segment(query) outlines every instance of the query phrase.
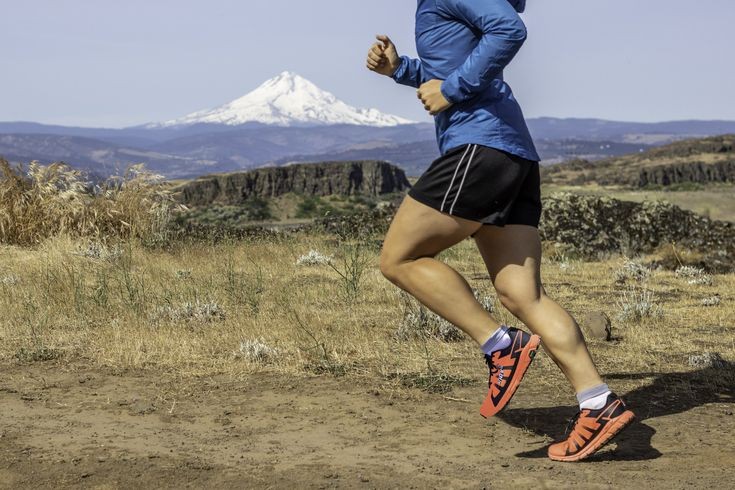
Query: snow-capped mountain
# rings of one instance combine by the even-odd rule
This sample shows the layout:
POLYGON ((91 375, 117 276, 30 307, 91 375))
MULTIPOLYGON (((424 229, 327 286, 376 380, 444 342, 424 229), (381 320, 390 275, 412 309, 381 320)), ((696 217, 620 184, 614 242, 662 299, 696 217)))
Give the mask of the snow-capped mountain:
POLYGON ((376 109, 362 109, 351 106, 338 99, 332 94, 321 89, 308 80, 292 72, 284 71, 280 75, 268 80, 251 92, 229 103, 214 109, 199 111, 180 118, 160 123, 149 124, 148 128, 174 127, 205 123, 206 124, 239 125, 252 122, 285 127, 296 126, 346 124, 381 127, 416 123, 397 116, 382 113, 376 109))

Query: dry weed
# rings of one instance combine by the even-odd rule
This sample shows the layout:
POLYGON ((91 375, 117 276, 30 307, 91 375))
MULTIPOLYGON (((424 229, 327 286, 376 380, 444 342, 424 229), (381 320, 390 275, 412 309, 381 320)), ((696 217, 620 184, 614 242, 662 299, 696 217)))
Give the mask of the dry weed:
POLYGON ((6 160, 0 159, 0 243, 26 245, 37 244, 47 238, 63 234, 75 237, 90 237, 102 242, 112 238, 139 238, 151 244, 164 243, 169 237, 173 213, 184 207, 176 203, 171 192, 165 188, 163 177, 144 170, 142 163, 129 167, 123 176, 112 177, 101 185, 93 185, 85 179, 82 173, 63 163, 43 165, 35 161, 24 167, 12 167, 6 160))

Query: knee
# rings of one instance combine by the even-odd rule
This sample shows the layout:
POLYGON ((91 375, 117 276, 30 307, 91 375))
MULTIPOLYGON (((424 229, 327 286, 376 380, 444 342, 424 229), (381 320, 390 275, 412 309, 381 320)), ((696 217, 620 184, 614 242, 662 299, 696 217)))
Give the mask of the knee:
POLYGON ((527 312, 539 304, 541 297, 541 290, 533 285, 515 284, 505 284, 500 286, 496 285, 496 290, 498 298, 502 305, 516 317, 522 317, 527 312))
POLYGON ((392 256, 391 254, 384 251, 380 256, 379 268, 382 275, 388 280, 392 283, 397 284, 399 280, 399 275, 398 270, 401 262, 392 256))

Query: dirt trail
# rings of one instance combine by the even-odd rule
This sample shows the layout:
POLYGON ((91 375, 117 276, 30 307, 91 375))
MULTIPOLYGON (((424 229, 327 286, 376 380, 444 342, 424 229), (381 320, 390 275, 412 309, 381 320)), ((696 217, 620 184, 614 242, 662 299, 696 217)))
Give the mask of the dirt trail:
MULTIPOLYGON (((532 386, 523 386, 502 418, 486 421, 478 413, 483 384, 454 389, 450 397, 473 402, 454 401, 440 394, 412 393, 413 401, 381 391, 379 382, 349 377, 296 378, 279 375, 254 375, 241 382, 223 378, 175 382, 128 372, 120 375, 89 368, 36 363, 29 366, 5 365, 0 383, 0 488, 433 488, 629 488, 633 485, 644 488, 728 488, 735 479, 735 445, 731 439, 735 429, 733 398, 711 399, 710 403, 674 406, 664 391, 654 391, 649 405, 637 407, 643 420, 589 462, 573 464, 554 463, 543 456, 550 437, 559 436, 574 409, 550 403, 539 405, 532 386)), ((644 389, 631 397, 641 401, 644 389)))

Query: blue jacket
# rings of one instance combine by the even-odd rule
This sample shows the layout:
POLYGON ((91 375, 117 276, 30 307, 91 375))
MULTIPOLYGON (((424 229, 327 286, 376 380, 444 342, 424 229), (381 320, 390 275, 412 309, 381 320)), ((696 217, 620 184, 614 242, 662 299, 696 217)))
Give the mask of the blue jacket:
POLYGON ((526 39, 526 29, 517 12, 523 12, 526 0, 418 0, 415 31, 418 60, 401 55, 401 64, 392 77, 396 82, 417 88, 423 83, 432 79, 443 80, 441 90, 446 99, 454 105, 435 116, 436 135, 440 151, 443 155, 453 148, 470 143, 496 148, 530 160, 540 160, 527 127, 522 111, 509 86, 503 79, 503 69, 511 61, 526 39))

